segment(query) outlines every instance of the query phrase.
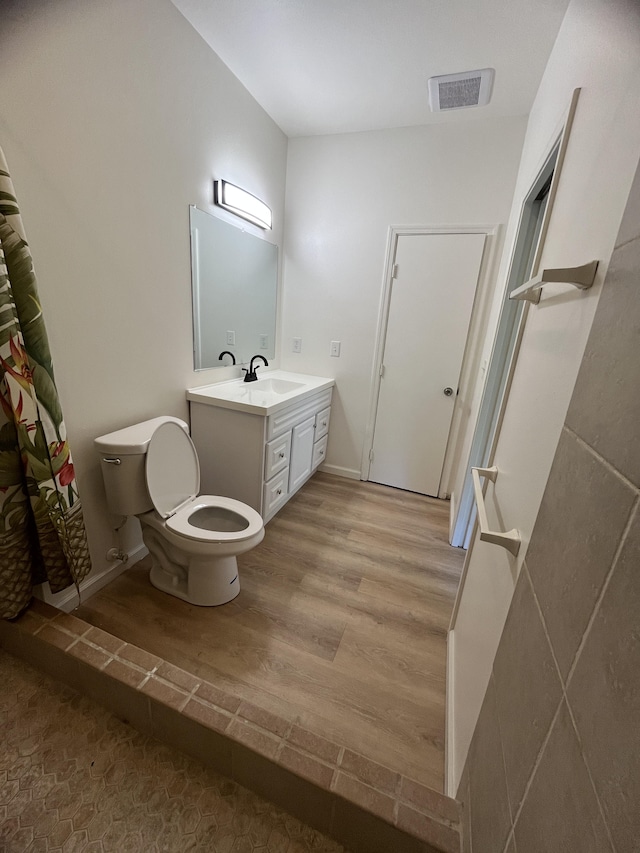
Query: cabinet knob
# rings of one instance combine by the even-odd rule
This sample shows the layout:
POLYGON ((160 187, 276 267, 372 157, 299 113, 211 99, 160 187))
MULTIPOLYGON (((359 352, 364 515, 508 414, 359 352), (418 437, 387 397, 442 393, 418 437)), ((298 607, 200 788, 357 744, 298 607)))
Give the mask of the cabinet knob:
POLYGON ((285 454, 284 452, 280 452, 279 454, 279 458, 285 458, 285 454))
POLYGON ((276 493, 278 494, 276 495, 281 495, 282 493, 282 489, 278 489, 276 493))

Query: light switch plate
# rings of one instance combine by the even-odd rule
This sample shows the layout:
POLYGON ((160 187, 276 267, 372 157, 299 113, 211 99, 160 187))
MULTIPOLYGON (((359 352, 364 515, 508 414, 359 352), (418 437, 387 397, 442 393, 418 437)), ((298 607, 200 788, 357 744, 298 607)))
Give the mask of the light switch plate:
POLYGON ((340 357, 341 341, 331 341, 330 350, 330 357, 340 357))
POLYGON ((292 351, 295 353, 300 353, 302 348, 302 339, 294 336, 292 346, 292 351))

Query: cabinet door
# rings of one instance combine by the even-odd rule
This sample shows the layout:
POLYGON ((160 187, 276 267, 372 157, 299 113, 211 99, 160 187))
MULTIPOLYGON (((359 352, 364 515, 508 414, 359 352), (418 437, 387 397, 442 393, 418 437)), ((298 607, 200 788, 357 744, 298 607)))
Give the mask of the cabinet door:
POLYGON ((289 489, 290 494, 296 489, 310 476, 312 469, 312 458, 315 433, 315 415, 293 428, 290 464, 289 489))

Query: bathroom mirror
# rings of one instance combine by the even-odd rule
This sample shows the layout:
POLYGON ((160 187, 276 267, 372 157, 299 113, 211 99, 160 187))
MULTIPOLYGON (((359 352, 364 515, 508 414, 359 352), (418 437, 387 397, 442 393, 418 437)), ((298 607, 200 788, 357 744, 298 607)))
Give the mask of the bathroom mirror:
POLYGON ((230 365, 232 361, 228 354, 220 361, 219 356, 222 351, 232 352, 237 363, 248 362, 253 355, 260 354, 268 359, 275 357, 276 308, 278 253, 277 246, 255 235, 217 217, 190 206, 191 265, 192 279, 194 353, 194 370, 201 370, 230 365))

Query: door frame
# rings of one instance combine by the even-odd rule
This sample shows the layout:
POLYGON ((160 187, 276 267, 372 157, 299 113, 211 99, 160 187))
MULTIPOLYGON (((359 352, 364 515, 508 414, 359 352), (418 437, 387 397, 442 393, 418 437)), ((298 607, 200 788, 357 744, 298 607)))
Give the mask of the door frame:
POLYGON ((535 217, 533 206, 537 194, 545 182, 552 164, 553 175, 539 233, 535 244, 530 277, 534 277, 538 272, 572 126, 581 90, 575 88, 562 129, 548 146, 541 165, 522 201, 493 346, 468 457, 465 461, 466 473, 461 494, 456 496, 457 507, 452 507, 450 523, 450 543, 455 547, 470 548, 476 522, 476 509, 471 477, 471 466, 486 467, 492 466, 531 302, 526 301, 509 302, 509 293, 524 282, 523 271, 527 260, 524 254, 527 248, 526 240, 522 239, 531 228, 535 217))
MULTIPOLYGON (((390 226, 388 230, 386 251, 370 383, 369 409, 361 459, 361 480, 367 481, 370 475, 371 459, 381 380, 381 374, 391 301, 392 284, 398 240, 402 236, 421 236, 451 234, 485 234, 485 242, 472 309, 459 380, 459 391, 464 391, 469 384, 469 376, 474 358, 479 361, 481 344, 483 339, 481 327, 488 311, 489 283, 497 275, 498 247, 501 225, 474 225, 442 226, 421 225, 407 226, 390 226)), ((449 496, 449 489, 452 476, 452 453, 456 446, 461 422, 461 401, 465 395, 460 392, 456 397, 438 493, 438 497, 445 498, 449 496)))

